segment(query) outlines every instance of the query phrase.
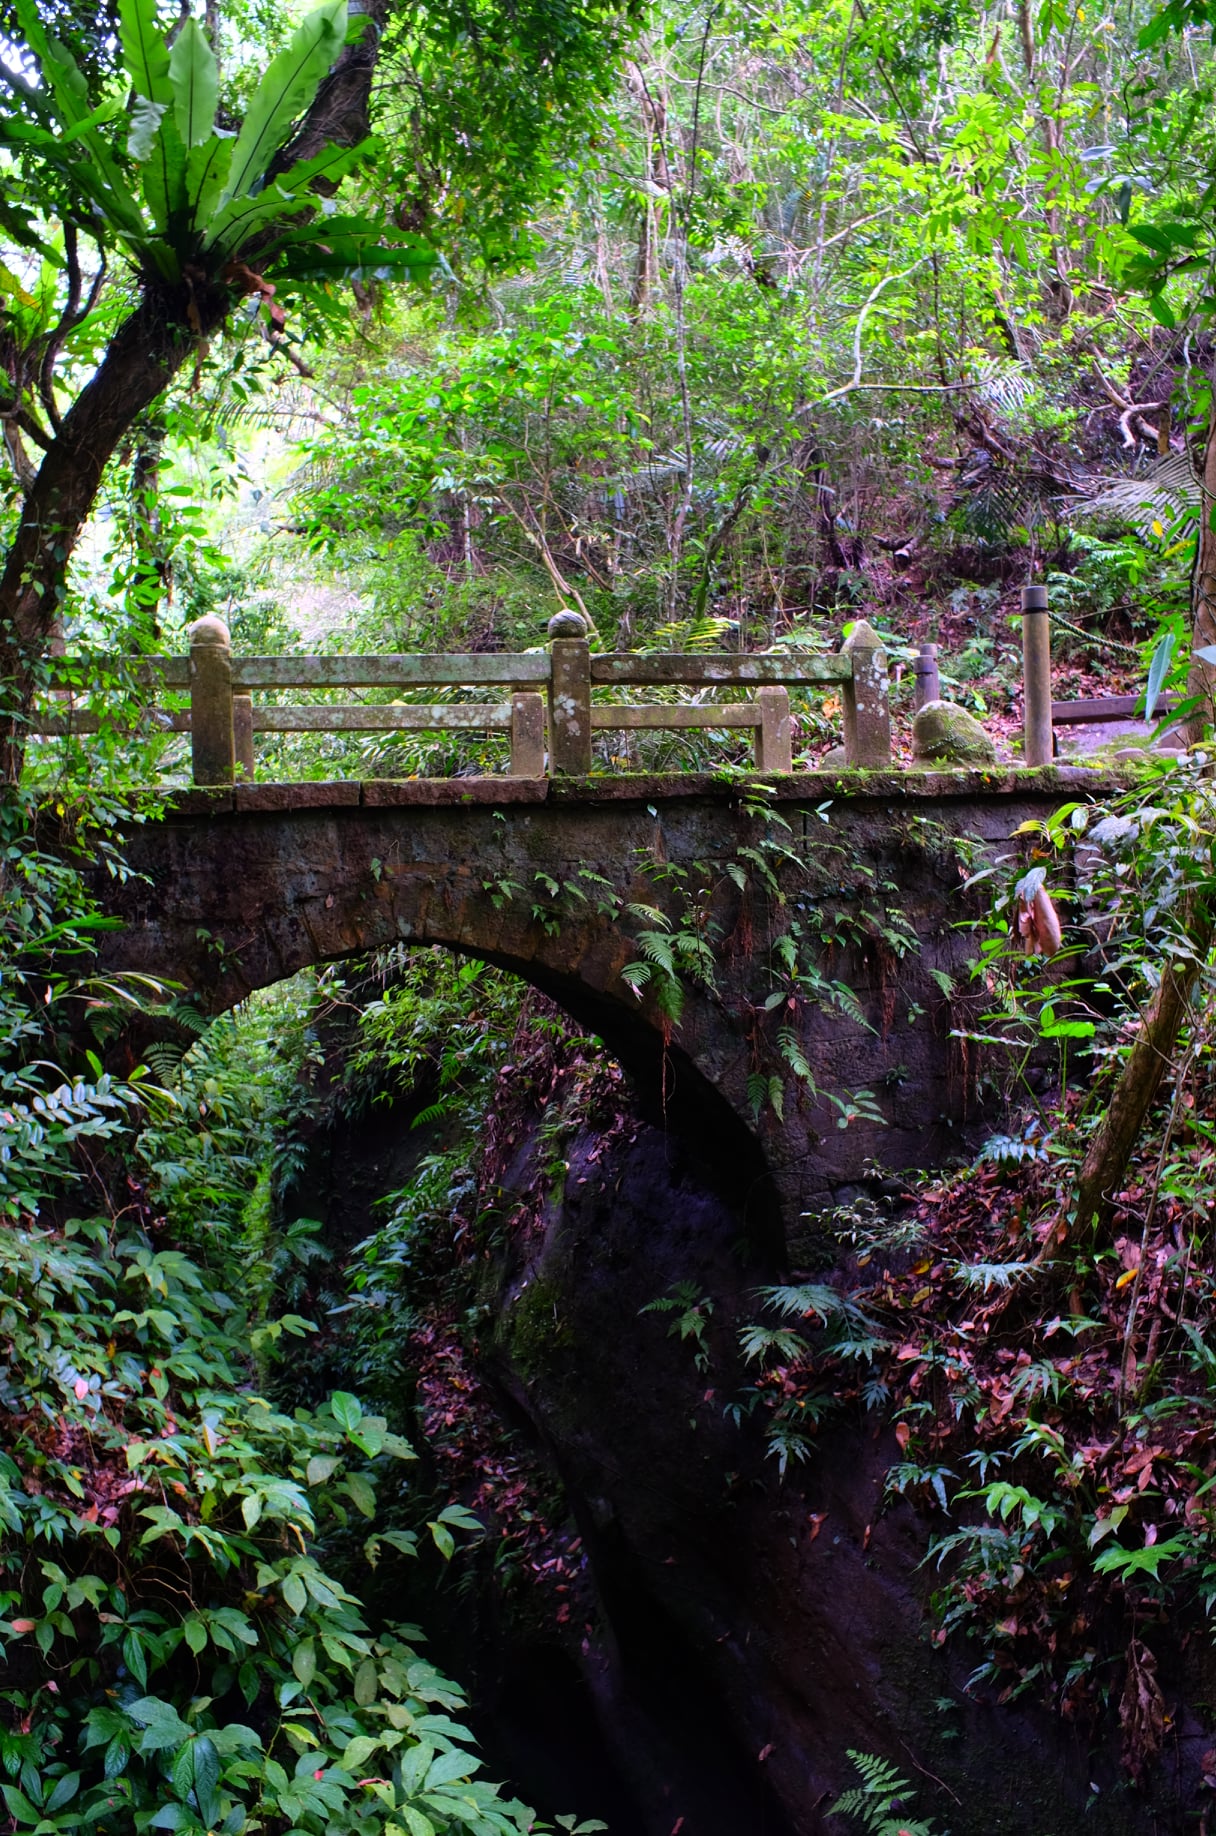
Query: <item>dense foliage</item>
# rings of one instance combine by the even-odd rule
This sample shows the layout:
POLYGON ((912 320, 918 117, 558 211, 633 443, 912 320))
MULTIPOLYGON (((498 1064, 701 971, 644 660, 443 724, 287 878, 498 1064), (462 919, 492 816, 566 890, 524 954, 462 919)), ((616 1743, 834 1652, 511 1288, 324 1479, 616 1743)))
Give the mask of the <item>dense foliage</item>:
MULTIPOLYGON (((939 1187, 861 1199, 808 1235, 806 1266, 754 1292, 740 1318, 689 1283, 656 1297, 638 1333, 673 1334, 734 1422, 770 1484, 799 1485, 828 1423, 895 1418, 889 1497, 932 1514, 935 1634, 982 1641, 975 1687, 1037 1692, 1088 1725, 1119 1704, 1128 1772, 1144 1777, 1166 1728, 1145 1618, 1168 1604, 1207 1616, 1216 1594, 1207 1452, 1213 1412, 1213 812, 1203 719, 1216 659, 1212 9, 1196 0, 1127 7, 813 4, 513 5, 280 9, 245 0, 175 17, 150 1, 0 5, 0 422, 5 458, 0 646, 8 787, 0 819, 0 1412, 0 1786, 14 1829, 487 1832, 541 1827, 507 1790, 480 1783, 460 1697, 385 1606, 407 1565, 432 1579, 467 1540, 501 1580, 577 1569, 551 1479, 494 1424, 477 1384, 498 1254, 564 1192, 563 1144, 577 1122, 617 1127, 626 1102, 601 1050, 491 969, 403 955, 276 991, 209 1029, 171 989, 91 973, 98 926, 61 839, 124 872, 113 824, 134 784, 185 774, 183 745, 147 720, 138 678, 97 654, 181 648, 190 619, 218 610, 242 649, 526 649, 560 604, 582 608, 598 643, 646 648, 827 647, 859 613, 880 626, 901 669, 915 640, 940 642, 943 681, 1017 756, 1017 586, 1049 581, 1060 672, 1078 684, 1194 691, 1192 753, 1109 811, 1064 810, 1002 867, 972 991, 943 987, 963 1045, 1008 1111, 980 1161, 939 1187), (320 1241, 292 1186, 317 1121, 402 1101, 429 1145, 343 1256, 320 1241), (107 717, 98 740, 27 744, 29 708, 61 639, 83 688, 103 674, 107 717), (1010 951, 1019 904, 1074 875, 1063 966, 1010 951), (525 1114, 545 1151, 514 1208, 501 1195, 510 1120, 525 1114), (144 1067, 120 1043, 136 1014, 144 1067)), ((753 791, 754 846, 729 861, 645 865, 677 915, 588 875, 493 888, 551 926, 589 900, 631 940, 626 977, 678 1029, 687 987, 715 987, 714 888, 727 882, 785 911, 749 1081, 757 1118, 813 1084, 790 1014, 806 1003, 852 1012, 833 954, 849 944, 900 959, 916 942, 881 882, 830 898, 753 791)), ((259 741, 260 775, 407 775, 503 768, 501 740, 274 736, 259 741)), ((870 1829, 905 1828, 903 1779, 867 1756, 838 1810, 870 1829)), ((837 732, 834 696, 798 698, 797 763, 816 763, 837 732)), ((704 738, 637 736, 599 763, 701 763, 704 738)), ((876 1117, 872 1092, 835 1092, 840 1127, 876 1117)))

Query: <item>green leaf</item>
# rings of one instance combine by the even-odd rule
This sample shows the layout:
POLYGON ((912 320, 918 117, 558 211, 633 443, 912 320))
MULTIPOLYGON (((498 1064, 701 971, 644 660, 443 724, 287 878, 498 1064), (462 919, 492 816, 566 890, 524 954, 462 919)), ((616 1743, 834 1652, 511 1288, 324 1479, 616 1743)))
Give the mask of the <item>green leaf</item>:
POLYGON ((180 1746, 182 1742, 191 1738, 192 1731, 182 1720, 171 1704, 156 1698, 146 1697, 127 1705, 126 1712, 130 1719, 143 1729, 139 1744, 139 1753, 146 1754, 180 1746))
POLYGON ((5 1784, 0 1787, 3 1792, 10 1814, 19 1822, 35 1825, 41 1820, 42 1814, 16 1786, 5 1784))
POLYGON ((306 1481, 309 1487, 325 1483, 331 1477, 341 1463, 340 1457, 335 1455, 314 1455, 308 1462, 306 1470, 306 1481))
POLYGON ((154 102, 138 94, 134 99, 127 145, 128 154, 134 160, 141 163, 149 158, 166 109, 166 104, 154 102))
POLYGON ((1169 669, 1176 635, 1168 630, 1161 638, 1155 648, 1150 664, 1146 694, 1145 719, 1151 721, 1158 696, 1169 669))
POLYGON ((187 149, 197 149, 213 138, 218 90, 218 65, 205 35, 195 18, 186 19, 175 41, 167 64, 172 86, 174 116, 180 138, 187 149))
POLYGON ((450 1531, 441 1523, 432 1521, 428 1524, 434 1543, 445 1561, 450 1561, 455 1551, 455 1541, 450 1531))
POLYGON ((298 1573, 292 1571, 284 1577, 281 1583, 281 1591, 285 1601, 294 1614, 298 1615, 303 1612, 307 1603, 307 1592, 304 1581, 298 1573))
POLYGON ((342 1487, 350 1497, 356 1508, 365 1518, 372 1519, 375 1514, 375 1492, 371 1484, 363 1474, 352 1473, 347 1476, 342 1487))
POLYGON ((367 1658, 359 1666, 354 1676, 353 1691, 356 1704, 361 1707, 366 1707, 376 1700, 379 1690, 378 1668, 374 1659, 367 1658))
POLYGON ((346 1392, 338 1391, 330 1397, 330 1407, 336 1421, 345 1432, 349 1433, 357 1427, 362 1418, 363 1412, 360 1402, 354 1395, 346 1392))
POLYGON ((81 1778, 81 1772, 70 1772, 59 1778, 46 1802, 45 1814, 49 1816, 67 1805, 77 1794, 81 1778))
POLYGON ((228 190, 230 197, 241 197, 254 192, 273 158, 288 139, 293 122, 309 108, 319 84, 341 52, 345 38, 347 15, 346 0, 329 0, 305 18, 288 46, 272 60, 249 106, 233 153, 228 190))
POLYGON ((299 1643, 292 1654, 292 1669, 295 1676, 304 1688, 308 1687, 316 1673, 316 1650, 315 1643, 311 1638, 299 1643))
POLYGON ((173 100, 170 79, 170 58, 162 32, 158 29, 156 0, 119 0, 119 32, 124 66, 130 78, 137 97, 165 107, 173 100))
POLYGON ((212 1828, 219 1819, 219 1804, 218 1791, 221 1773, 220 1758, 213 1740, 205 1734, 197 1737, 193 1743, 194 1773, 194 1788, 199 1810, 205 1825, 212 1828))

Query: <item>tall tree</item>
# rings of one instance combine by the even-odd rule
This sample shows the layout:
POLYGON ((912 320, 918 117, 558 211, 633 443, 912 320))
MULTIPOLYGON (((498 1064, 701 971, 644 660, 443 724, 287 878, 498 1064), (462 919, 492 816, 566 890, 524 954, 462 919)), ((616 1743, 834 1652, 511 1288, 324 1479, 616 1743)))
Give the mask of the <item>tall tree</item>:
POLYGON ((115 100, 115 83, 91 88, 70 49, 48 31, 36 0, 11 0, 21 39, 0 73, 9 95, 0 113, 0 149, 16 179, 0 204, 0 238, 43 268, 40 286, 0 268, 0 427, 21 495, 0 578, 0 775, 10 782, 20 773, 30 702, 64 594, 67 565, 109 463, 135 422, 222 329, 242 299, 280 325, 284 290, 298 294, 340 279, 417 273, 434 263, 436 136, 434 116, 414 106, 406 117, 428 158, 411 171, 412 198, 339 205, 333 195, 379 145, 368 134, 372 82, 391 26, 408 42, 412 73, 429 71, 437 89, 446 68, 463 64, 464 123, 446 95, 449 132, 469 163, 468 125, 483 65, 466 47, 485 44, 494 64, 511 55, 519 66, 513 99, 495 77, 502 104, 484 135, 487 192, 501 219, 524 210, 526 182, 546 168, 539 149, 590 104, 610 75, 612 44, 631 3, 569 6, 534 0, 522 8, 472 2, 412 14, 408 35, 391 16, 391 0, 366 0, 348 22, 346 0, 325 0, 271 61, 234 134, 221 119, 218 63, 205 31, 191 16, 163 32, 154 0, 118 0, 124 105, 115 100), (111 334, 98 342, 99 306, 107 288, 120 307, 111 334))

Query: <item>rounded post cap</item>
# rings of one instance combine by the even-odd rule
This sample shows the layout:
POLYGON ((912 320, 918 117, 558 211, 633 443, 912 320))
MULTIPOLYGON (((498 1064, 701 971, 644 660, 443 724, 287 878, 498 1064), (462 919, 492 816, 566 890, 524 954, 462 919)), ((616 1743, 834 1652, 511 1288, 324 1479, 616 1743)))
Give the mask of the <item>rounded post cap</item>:
POLYGON ((191 647, 217 647, 230 648, 230 633, 226 622, 216 614, 207 614, 193 622, 188 629, 188 636, 191 647))
POLYGON ((551 639, 576 639, 585 638, 587 634, 587 622, 581 614, 570 609, 562 609, 548 621, 548 634, 551 639))
POLYGON ((1048 610, 1048 599, 1047 588, 1042 584, 1024 586, 1021 593, 1022 612, 1038 611, 1042 612, 1048 610))

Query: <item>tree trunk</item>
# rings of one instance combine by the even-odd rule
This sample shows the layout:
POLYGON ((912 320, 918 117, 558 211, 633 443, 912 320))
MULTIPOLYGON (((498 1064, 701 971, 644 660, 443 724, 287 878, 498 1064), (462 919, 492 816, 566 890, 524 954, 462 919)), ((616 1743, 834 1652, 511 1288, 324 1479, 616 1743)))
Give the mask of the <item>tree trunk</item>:
MULTIPOLYGON (((187 324, 188 291, 184 288, 148 293, 116 333, 100 366, 68 412, 33 481, 0 578, 0 779, 11 784, 20 777, 32 696, 62 600, 68 563, 97 493, 106 464, 139 414, 160 396, 199 343, 199 335, 187 324)), ((227 289, 216 288, 209 297, 192 296, 203 339, 220 327, 231 303, 227 289)))
POLYGON ((1192 744, 1201 738, 1205 727, 1216 722, 1216 667, 1194 656, 1194 650, 1216 644, 1216 532, 1213 528, 1213 518, 1216 513, 1216 377, 1212 378, 1213 399, 1209 412, 1209 425, 1201 469, 1199 531, 1192 581, 1191 610, 1192 657, 1188 680, 1188 695, 1199 698, 1201 706, 1187 723, 1186 734, 1192 744))
MULTIPOLYGON (((231 291, 220 283, 170 286, 142 283, 139 303, 113 336, 100 366, 69 410, 26 493, 21 518, 0 574, 0 782, 15 784, 21 773, 33 694, 62 600, 68 563, 99 488, 105 467, 137 417, 162 394, 182 367, 223 324, 234 301, 231 291)), ((346 47, 321 85, 292 145, 278 156, 271 174, 330 145, 354 145, 368 133, 368 101, 388 0, 365 0, 363 33, 346 47)))
POLYGON ((1166 963, 1159 984, 1142 1019, 1130 1053, 1115 1084, 1105 1116, 1088 1149, 1079 1175, 1072 1233, 1078 1235, 1102 1218, 1123 1182, 1130 1159, 1151 1106, 1174 1059, 1177 1040, 1188 1015, 1191 996, 1212 941, 1213 929, 1211 914, 1205 911, 1193 934, 1194 956, 1182 964, 1166 963))

